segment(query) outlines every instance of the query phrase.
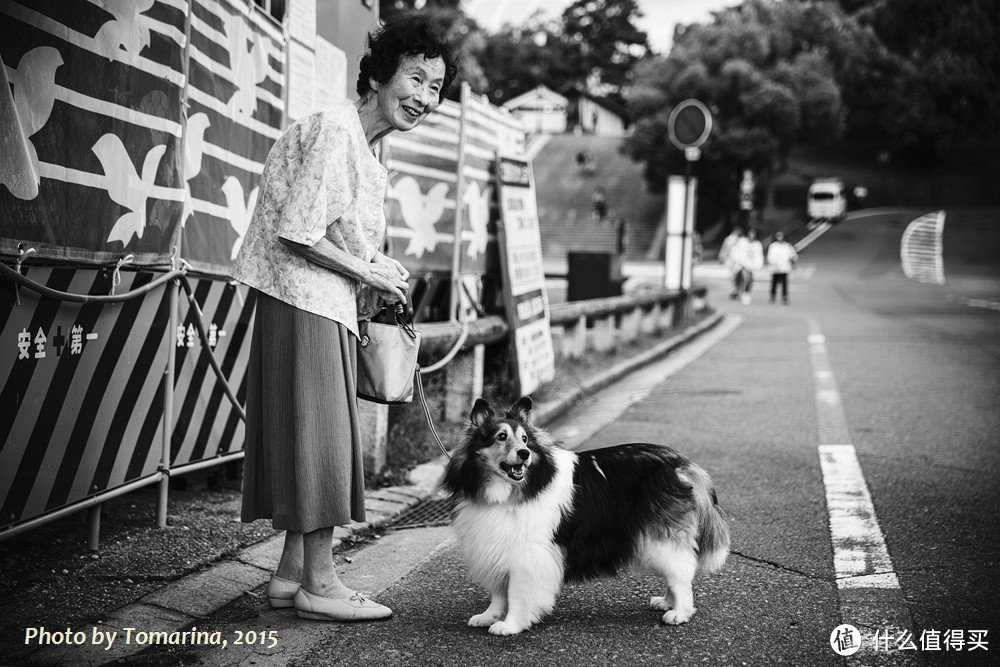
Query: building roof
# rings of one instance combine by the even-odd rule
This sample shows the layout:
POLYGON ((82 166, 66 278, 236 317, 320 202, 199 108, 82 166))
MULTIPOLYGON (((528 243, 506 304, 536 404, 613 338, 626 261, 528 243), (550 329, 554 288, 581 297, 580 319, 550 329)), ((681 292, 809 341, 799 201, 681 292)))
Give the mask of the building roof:
POLYGON ((574 87, 566 93, 571 97, 583 97, 591 101, 605 109, 621 117, 626 124, 631 121, 631 115, 628 109, 622 105, 606 97, 594 95, 579 87, 574 87))
POLYGON ((510 110, 537 111, 543 110, 543 106, 556 107, 561 107, 565 108, 569 102, 568 98, 552 90, 544 85, 540 85, 532 89, 525 92, 503 103, 503 107, 510 110))

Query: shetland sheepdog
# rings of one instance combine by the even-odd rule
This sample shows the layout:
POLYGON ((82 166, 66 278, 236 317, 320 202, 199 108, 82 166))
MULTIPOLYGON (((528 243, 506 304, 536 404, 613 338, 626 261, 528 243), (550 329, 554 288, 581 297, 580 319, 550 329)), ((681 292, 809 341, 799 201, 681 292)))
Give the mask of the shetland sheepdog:
POLYGON ((513 635, 527 629, 552 610, 563 582, 614 575, 627 569, 660 575, 665 579, 663 596, 650 597, 649 607, 662 612, 662 622, 673 625, 687 622, 695 612, 692 584, 696 572, 721 569, 729 552, 729 529, 707 472, 668 447, 644 443, 625 444, 577 453, 561 448, 548 433, 530 424, 531 398, 523 397, 500 415, 482 398, 475 402, 464 442, 454 453, 441 482, 456 502, 452 522, 471 577, 492 595, 487 610, 468 619, 469 627, 487 627, 492 635, 513 635))

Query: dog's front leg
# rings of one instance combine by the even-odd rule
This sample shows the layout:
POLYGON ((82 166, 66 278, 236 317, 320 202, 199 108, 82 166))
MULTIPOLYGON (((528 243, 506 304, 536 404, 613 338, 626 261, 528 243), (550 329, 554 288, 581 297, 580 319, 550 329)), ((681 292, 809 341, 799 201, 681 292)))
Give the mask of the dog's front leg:
POLYGON ((507 612, 504 618, 493 623, 489 629, 491 635, 513 635, 528 629, 545 614, 552 610, 558 593, 561 587, 562 569, 555 563, 536 562, 534 568, 512 571, 509 578, 507 594, 507 612))
POLYGON ((469 627, 490 627, 496 622, 503 619, 507 612, 507 595, 505 590, 501 589, 500 591, 491 591, 491 601, 489 607, 482 613, 471 617, 468 622, 469 627))

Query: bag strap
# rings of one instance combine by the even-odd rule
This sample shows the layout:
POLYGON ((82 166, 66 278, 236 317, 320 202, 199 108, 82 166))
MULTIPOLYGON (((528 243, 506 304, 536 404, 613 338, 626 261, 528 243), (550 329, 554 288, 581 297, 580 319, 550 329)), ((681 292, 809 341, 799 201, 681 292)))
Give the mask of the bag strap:
MULTIPOLYGON (((413 321, 413 311, 405 308, 402 303, 397 303, 392 314, 392 318, 395 324, 407 334, 412 339, 416 339, 416 333, 413 321)), ((390 312, 387 305, 383 310, 388 314, 390 312)))

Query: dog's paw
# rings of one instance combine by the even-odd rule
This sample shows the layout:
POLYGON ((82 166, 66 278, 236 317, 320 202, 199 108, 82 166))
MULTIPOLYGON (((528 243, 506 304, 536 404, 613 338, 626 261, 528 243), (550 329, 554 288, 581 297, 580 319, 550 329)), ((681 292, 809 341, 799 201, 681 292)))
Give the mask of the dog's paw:
POLYGON ((468 624, 471 627, 490 627, 502 618, 492 613, 485 612, 473 616, 469 619, 468 624))
POLYGON ((493 635, 498 635, 505 636, 517 634, 527 628, 500 620, 492 624, 489 629, 489 633, 493 635))
POLYGON ((666 612, 662 617, 663 622, 668 625, 679 625, 688 622, 693 615, 695 610, 686 611, 673 609, 666 612))
POLYGON ((665 596, 655 596, 650 598, 649 603, 649 607, 652 609, 662 611, 670 611, 673 605, 672 600, 665 596))

